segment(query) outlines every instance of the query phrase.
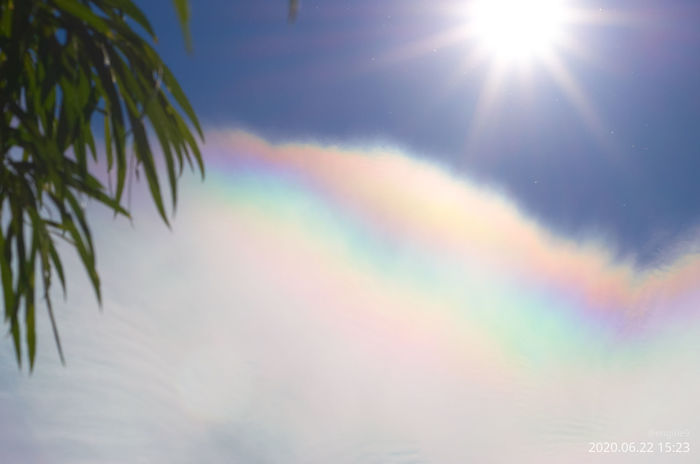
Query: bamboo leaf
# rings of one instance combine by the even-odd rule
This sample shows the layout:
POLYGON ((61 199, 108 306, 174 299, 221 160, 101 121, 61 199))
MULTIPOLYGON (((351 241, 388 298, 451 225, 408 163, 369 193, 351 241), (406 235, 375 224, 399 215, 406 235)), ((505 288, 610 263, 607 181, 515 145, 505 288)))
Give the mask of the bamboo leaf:
POLYGON ((189 5, 187 0, 173 0, 173 1, 184 37, 187 50, 191 53, 192 47, 192 43, 191 36, 189 28, 189 22, 190 14, 189 5))
POLYGON ((140 26, 144 28, 151 37, 155 38, 155 34, 151 25, 144 13, 132 2, 128 0, 104 0, 101 2, 111 9, 116 9, 121 11, 125 14, 130 17, 140 26))
POLYGON ((35 282, 34 278, 35 272, 35 258, 37 250, 36 235, 36 230, 35 230, 28 270, 28 287, 25 296, 26 300, 25 309, 25 334, 30 372, 33 368, 36 354, 36 340, 35 317, 35 300, 34 296, 35 286, 35 282))
POLYGON ((63 293, 65 298, 66 292, 66 286, 65 275, 63 269, 62 263, 59 257, 52 240, 49 239, 49 243, 48 248, 49 256, 54 268, 55 268, 60 281, 63 293))
POLYGON ((192 123, 195 127, 200 138, 204 138, 200 125, 195 113, 183 91, 171 71, 167 66, 163 65, 163 80, 168 90, 173 96, 178 104, 184 111, 192 123))
POLYGON ((110 128, 110 117, 109 113, 104 115, 104 129, 105 147, 107 159, 108 171, 112 171, 111 170, 113 166, 113 161, 112 140, 110 128))
POLYGON ((134 149, 137 157, 144 169, 150 192, 155 205, 163 221, 169 226, 169 223, 163 202, 158 179, 153 158, 143 125, 133 115, 129 114, 134 135, 134 149))
POLYGON ((10 264, 11 258, 11 241, 12 237, 10 233, 7 241, 5 235, 0 227, 0 272, 2 283, 4 300, 5 318, 6 321, 12 317, 11 310, 14 306, 15 295, 13 285, 13 275, 12 268, 10 264))
POLYGON ((69 14, 82 21, 83 21, 97 31, 108 36, 110 31, 106 22, 92 11, 89 7, 75 0, 51 0, 51 1, 59 11, 69 14))
POLYGON ((12 337, 17 363, 21 368, 22 362, 21 337, 20 329, 18 320, 16 316, 13 316, 10 321, 10 329, 12 337))
MULTIPOLYGON (((120 215, 130 217, 129 210, 121 205, 131 155, 146 178, 151 196, 162 219, 168 224, 168 216, 163 200, 158 166, 148 136, 154 133, 165 163, 165 172, 174 208, 177 202, 177 182, 185 161, 191 165, 194 158, 203 175, 203 163, 191 124, 202 139, 202 131, 195 113, 181 88, 147 39, 155 37, 152 25, 132 0, 80 0, 0 1, 0 105, 3 109, 0 119, 0 218, 0 275, 5 317, 20 368, 24 356, 31 371, 36 362, 36 270, 40 270, 41 285, 58 352, 62 362, 64 358, 49 292, 53 276, 57 275, 65 298, 67 278, 54 238, 65 240, 77 253, 94 289, 98 302, 102 300, 94 246, 86 209, 79 200, 93 199, 120 215), (106 167, 108 178, 117 180, 115 190, 105 188, 94 169, 106 167), (104 130, 102 140, 95 133, 95 113, 102 114, 104 130), (104 141, 104 151, 97 145, 104 141)), ((191 49, 188 25, 190 13, 187 0, 173 0, 187 45, 191 49)))

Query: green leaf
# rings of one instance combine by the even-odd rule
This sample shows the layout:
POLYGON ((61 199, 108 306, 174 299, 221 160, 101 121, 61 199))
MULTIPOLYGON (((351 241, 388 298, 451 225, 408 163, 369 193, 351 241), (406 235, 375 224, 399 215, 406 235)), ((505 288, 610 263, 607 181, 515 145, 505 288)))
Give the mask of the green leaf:
MULTIPOLYGON (((36 362, 36 269, 40 269, 40 281, 59 355, 64 360, 49 292, 53 276, 57 276, 65 297, 67 278, 54 238, 63 239, 76 251, 96 293, 98 303, 102 299, 95 251, 87 214, 79 199, 91 199, 128 218, 130 212, 121 205, 131 158, 144 174, 159 214, 168 225, 168 216, 162 196, 159 171, 148 136, 155 134, 163 156, 173 208, 177 201, 177 182, 185 161, 192 166, 194 157, 203 176, 203 161, 191 125, 202 140, 202 131, 195 113, 181 88, 147 39, 155 39, 153 28, 144 14, 131 0, 48 0, 38 1, 0 0, 0 105, 3 109, 0 119, 0 218, 0 280, 2 284, 5 322, 11 332, 17 363, 21 366, 24 348, 30 371, 36 362), (96 113, 102 113, 104 151, 98 145, 94 117, 96 113), (115 190, 105 188, 95 170, 106 168, 108 179, 116 178, 115 190)), ((190 14, 187 0, 173 0, 189 50, 191 43, 188 26, 190 14)))
POLYGON ((22 360, 21 341, 21 337, 19 323, 16 316, 10 319, 10 329, 12 337, 17 363, 21 368, 22 360))
POLYGON ((173 1, 184 37, 187 50, 191 53, 192 47, 192 43, 189 25, 190 14, 189 5, 187 0, 173 0, 173 1))
POLYGON ((133 19, 138 24, 153 38, 155 38, 155 34, 151 25, 144 13, 132 2, 128 0, 101 0, 105 5, 111 9, 115 9, 121 11, 133 19))
MULTIPOLYGON (((31 255, 28 272, 29 278, 29 284, 26 290, 25 319, 25 334, 30 371, 33 369, 36 352, 35 308, 34 297, 35 280, 34 282, 36 247, 36 239, 33 241, 31 255)), ((34 235, 36 236, 36 231, 34 235)))
POLYGON ((89 7, 75 0, 51 0, 55 7, 63 13, 66 13, 86 23, 97 31, 107 36, 111 35, 110 30, 106 22, 92 11, 89 7))
POLYGON ((167 66, 163 65, 163 80, 168 90, 173 96, 178 104, 185 112, 192 123, 195 127, 200 138, 204 140, 204 136, 195 113, 183 91, 171 71, 167 66))
MULTIPOLYGON (((160 144, 166 164, 169 184, 170 184, 171 197, 173 206, 177 204, 177 173, 175 169, 174 159, 170 144, 169 137, 177 138, 177 135, 171 134, 168 130, 168 121, 159 105, 153 99, 147 106, 146 114, 148 115, 160 144)), ((174 144, 178 143, 177 139, 174 144)))
POLYGON ((62 346, 55 319, 52 304, 49 298, 46 302, 47 304, 47 309, 49 316, 54 337, 55 342, 60 359, 63 365, 65 365, 65 358, 63 352, 62 346))
POLYGON ((108 112, 104 117, 104 129, 105 145, 107 160, 108 170, 111 170, 113 166, 113 161, 112 140, 109 121, 110 117, 108 112))
MULTIPOLYGON (((11 258, 11 235, 8 230, 9 239, 6 240, 5 235, 0 227, 0 272, 1 276, 4 300, 5 318, 6 321, 12 317, 11 310, 15 305, 14 304, 15 295, 13 285, 13 272, 10 264, 11 258)), ((2 211, 0 208, 0 214, 2 211)))
POLYGON ((97 273, 94 257, 91 249, 87 247, 73 221, 69 216, 63 220, 63 225, 70 235, 81 260, 91 282, 99 304, 101 305, 102 301, 99 275, 97 273))
POLYGON ((50 259, 56 271, 59 278, 64 296, 65 298, 66 292, 66 286, 65 275, 63 269, 62 263, 59 257, 52 240, 49 239, 49 245, 48 250, 50 259))
POLYGON ((134 150, 138 160, 143 166, 153 201, 163 221, 169 226, 169 223, 162 198, 158 179, 152 154, 143 125, 131 114, 129 114, 131 124, 134 134, 134 150))

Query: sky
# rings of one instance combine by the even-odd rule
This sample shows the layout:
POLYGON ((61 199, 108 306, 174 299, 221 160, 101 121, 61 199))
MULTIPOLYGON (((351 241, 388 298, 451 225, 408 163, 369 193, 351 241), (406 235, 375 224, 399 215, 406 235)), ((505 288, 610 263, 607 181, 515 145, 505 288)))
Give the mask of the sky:
POLYGON ((587 15, 569 26, 571 43, 556 52, 581 95, 574 99, 545 64, 534 64, 529 71, 507 71, 488 116, 478 118, 478 109, 492 69, 487 60, 473 59, 474 41, 467 38, 444 38, 465 23, 457 8, 470 2, 385 1, 381 2, 306 1, 295 25, 285 23, 285 2, 205 2, 192 5, 193 56, 183 53, 182 39, 166 0, 146 5, 161 37, 162 52, 187 89, 206 125, 217 127, 234 125, 275 140, 321 140, 333 143, 356 142, 392 144, 503 190, 530 214, 564 234, 580 236, 600 234, 622 255, 646 264, 662 261, 677 240, 691 240, 700 218, 699 185, 695 180, 700 136, 694 125, 700 115, 696 84, 700 76, 700 66, 695 56, 700 37, 696 24, 700 9, 698 2, 674 0, 570 1, 587 15))
MULTIPOLYGON (((200 1, 192 4, 193 54, 187 55, 170 1, 142 2, 160 38, 157 47, 187 92, 204 128, 206 178, 186 173, 171 230, 161 223, 142 183, 134 186, 132 224, 89 204, 103 287, 101 311, 76 257, 63 247, 69 279, 67 300, 56 293, 55 308, 68 364, 59 362, 46 317, 40 317, 38 359, 32 375, 16 368, 9 336, 0 340, 0 463, 466 463, 684 463, 697 462, 700 342, 697 154, 700 132, 693 130, 700 108, 698 49, 700 6, 690 1, 571 2, 566 22, 552 47, 515 58, 469 32, 468 1, 301 2, 297 22, 287 23, 286 2, 200 1)), ((521 46, 539 27, 527 29, 513 42, 521 46)))

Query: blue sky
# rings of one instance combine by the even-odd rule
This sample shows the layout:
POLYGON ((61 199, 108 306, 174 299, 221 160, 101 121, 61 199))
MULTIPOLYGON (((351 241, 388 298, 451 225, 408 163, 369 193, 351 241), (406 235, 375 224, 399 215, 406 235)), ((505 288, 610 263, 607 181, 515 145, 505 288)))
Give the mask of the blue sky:
POLYGON ((379 142, 397 145, 504 190, 532 214, 559 231, 574 236, 598 235, 611 242, 621 254, 647 264, 663 260, 676 241, 687 241, 700 219, 700 185, 695 179, 699 165, 700 132, 695 129, 700 113, 698 48, 700 33, 696 26, 700 7, 693 1, 581 1, 576 4, 594 13, 594 20, 574 27, 572 34, 586 55, 562 51, 561 57, 599 119, 599 127, 593 130, 543 66, 534 66, 529 84, 516 72, 508 73, 486 125, 474 133, 476 106, 490 67, 485 62, 463 67, 473 45, 467 40, 431 45, 431 39, 460 22, 444 10, 453 2, 388 1, 384 2, 303 1, 296 25, 285 23, 285 2, 200 1, 192 5, 193 56, 183 54, 183 42, 167 0, 145 4, 160 39, 158 48, 179 77, 206 126, 240 126, 275 140, 302 140, 379 142), (421 53, 410 53, 411 47, 427 42, 421 53))

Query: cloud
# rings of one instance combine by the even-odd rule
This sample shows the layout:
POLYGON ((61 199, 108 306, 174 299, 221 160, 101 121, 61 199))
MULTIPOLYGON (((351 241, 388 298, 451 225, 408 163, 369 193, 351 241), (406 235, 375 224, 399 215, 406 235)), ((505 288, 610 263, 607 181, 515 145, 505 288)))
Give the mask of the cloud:
POLYGON ((563 293, 580 304, 582 311, 606 314, 627 326, 653 314, 669 315, 678 305, 670 301, 694 293, 694 283, 700 273, 700 258, 697 254, 683 255, 664 269, 638 269, 629 263, 616 261, 603 243, 591 239, 585 243, 554 234, 522 213, 505 197, 492 190, 448 173, 431 163, 410 158, 398 152, 389 150, 354 150, 299 144, 272 146, 254 136, 240 132, 222 132, 209 135, 216 153, 234 152, 233 162, 249 166, 259 164, 259 170, 273 171, 283 176, 294 176, 300 188, 309 189, 330 208, 339 210, 373 234, 382 234, 392 242, 417 244, 433 255, 448 255, 474 267, 474 263, 500 275, 563 293))
MULTIPOLYGON (((612 258, 603 243, 582 243, 555 235, 523 214, 504 195, 389 148, 355 149, 304 144, 273 145, 253 135, 233 130, 207 133, 207 182, 187 182, 172 234, 159 224, 148 208, 137 204, 135 227, 98 214, 95 229, 104 283, 105 310, 101 315, 75 260, 68 302, 57 310, 69 365, 64 369, 57 364, 45 326, 37 372, 29 378, 16 373, 10 356, 3 358, 0 397, 0 430, 15 430, 0 437, 5 462, 26 462, 30 451, 46 462, 491 462, 583 462, 591 441, 650 441, 649 430, 681 430, 696 433, 699 420, 691 414, 700 377, 690 366, 698 363, 697 281, 700 265, 690 254, 664 269, 641 270, 612 258)), ((639 455, 617 455, 614 462, 638 462, 639 455)))

